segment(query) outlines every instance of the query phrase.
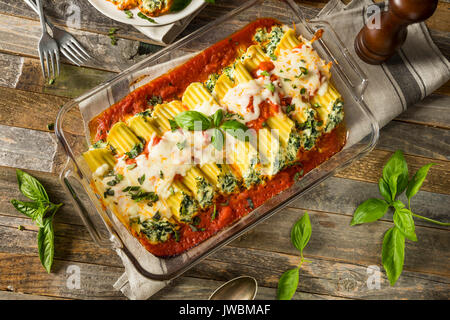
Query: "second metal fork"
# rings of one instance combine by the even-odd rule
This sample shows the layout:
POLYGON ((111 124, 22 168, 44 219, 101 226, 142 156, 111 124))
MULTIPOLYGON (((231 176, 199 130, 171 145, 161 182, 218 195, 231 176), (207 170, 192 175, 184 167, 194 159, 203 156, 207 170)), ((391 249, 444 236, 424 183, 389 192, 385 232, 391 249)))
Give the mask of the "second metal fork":
POLYGON ((37 0, 38 8, 38 12, 40 19, 42 27, 42 35, 40 40, 38 49, 42 70, 44 77, 50 78, 50 62, 51 66, 53 78, 55 78, 55 62, 58 76, 60 70, 59 65, 59 50, 57 42, 48 34, 47 30, 45 17, 43 13, 43 9, 42 0, 37 0), (47 75, 45 72, 45 63, 46 65, 47 75))
MULTIPOLYGON (((46 20, 47 25, 49 26, 52 31, 53 37, 57 42, 60 50, 63 55, 70 61, 75 64, 79 66, 92 57, 88 53, 71 34, 53 25, 50 21, 46 20)), ((33 0, 24 0, 34 11, 38 13, 38 8, 33 0)))

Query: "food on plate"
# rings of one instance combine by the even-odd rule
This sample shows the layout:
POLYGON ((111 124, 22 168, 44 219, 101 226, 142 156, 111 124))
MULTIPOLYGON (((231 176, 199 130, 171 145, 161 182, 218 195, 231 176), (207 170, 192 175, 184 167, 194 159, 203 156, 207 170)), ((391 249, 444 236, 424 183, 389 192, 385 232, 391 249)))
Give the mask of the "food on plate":
POLYGON ((174 12, 179 11, 183 9, 190 4, 191 0, 106 0, 111 2, 116 5, 118 9, 123 10, 128 10, 132 9, 137 8, 144 14, 151 17, 156 17, 170 12, 174 12))
POLYGON ((277 194, 291 186, 304 175, 342 149, 346 140, 342 97, 331 82, 330 64, 320 58, 311 44, 321 36, 320 30, 311 41, 296 35, 295 30, 270 18, 255 20, 238 32, 208 48, 181 65, 135 90, 89 122, 92 144, 83 157, 92 174, 91 185, 105 206, 111 210, 149 252, 157 256, 166 257, 177 255, 200 243, 249 213, 277 194))

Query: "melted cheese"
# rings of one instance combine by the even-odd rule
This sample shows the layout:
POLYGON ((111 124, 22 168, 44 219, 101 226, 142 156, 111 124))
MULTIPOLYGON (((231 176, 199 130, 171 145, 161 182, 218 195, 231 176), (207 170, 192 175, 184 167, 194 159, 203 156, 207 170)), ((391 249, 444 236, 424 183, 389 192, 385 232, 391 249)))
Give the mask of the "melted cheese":
POLYGON ((277 94, 278 83, 271 82, 269 78, 262 77, 246 82, 237 84, 236 86, 229 90, 228 90, 223 99, 223 103, 225 104, 229 111, 236 113, 243 117, 243 121, 246 122, 252 121, 258 119, 260 115, 260 110, 259 105, 264 101, 268 99, 275 104, 280 104, 280 99, 278 93, 277 94))
POLYGON ((220 109, 224 110, 226 109, 220 106, 212 100, 209 101, 205 101, 203 104, 195 106, 194 110, 202 113, 208 116, 212 116, 216 111, 220 109))
POLYGON ((285 50, 280 50, 277 60, 273 61, 275 68, 272 72, 280 78, 280 80, 284 94, 292 97, 301 96, 300 92, 302 88, 305 88, 308 95, 313 96, 317 94, 322 95, 327 91, 329 76, 329 68, 313 49, 311 45, 305 42, 301 47, 285 50))

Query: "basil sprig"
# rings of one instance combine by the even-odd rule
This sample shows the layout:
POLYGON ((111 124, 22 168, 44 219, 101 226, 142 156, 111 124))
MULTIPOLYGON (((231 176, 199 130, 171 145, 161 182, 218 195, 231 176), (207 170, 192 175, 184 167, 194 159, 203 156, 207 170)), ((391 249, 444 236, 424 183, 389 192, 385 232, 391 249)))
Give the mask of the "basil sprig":
POLYGON ((302 218, 297 221, 293 227, 291 231, 291 241, 294 246, 300 251, 301 259, 300 264, 295 268, 289 270, 283 273, 279 280, 277 292, 277 300, 291 300, 296 291, 298 286, 299 280, 299 271, 302 265, 306 260, 303 256, 303 250, 308 243, 312 232, 310 220, 306 211, 302 218))
POLYGON ((210 128, 212 124, 210 118, 200 112, 192 110, 188 110, 190 111, 185 111, 180 113, 174 117, 174 120, 178 126, 186 130, 192 131, 196 130, 198 131, 202 131, 206 130, 210 128))
POLYGON ((415 231, 414 217, 444 226, 449 226, 449 223, 444 223, 418 215, 412 212, 411 207, 411 199, 420 189, 427 175, 430 168, 434 163, 427 164, 419 169, 415 174, 411 180, 409 180, 408 166, 401 150, 397 150, 384 166, 382 176, 379 181, 379 191, 384 199, 371 198, 360 204, 354 213, 351 223, 352 226, 376 221, 383 217, 391 206, 394 210, 393 218, 394 226, 385 233, 382 248, 382 263, 388 278, 392 286, 396 283, 402 271, 404 262, 405 252, 405 240, 417 241, 417 237, 415 231), (405 190, 408 201, 408 208, 397 197, 401 195, 405 190))
POLYGON ((234 119, 224 121, 224 119, 229 119, 229 114, 224 115, 222 109, 218 109, 212 116, 208 116, 200 112, 193 110, 185 111, 175 116, 173 120, 169 120, 172 131, 180 128, 191 131, 202 131, 212 129, 211 142, 216 149, 219 150, 223 149, 225 132, 242 141, 248 141, 248 137, 244 134, 249 128, 244 124, 234 119))
POLYGON ((53 262, 54 252, 54 239, 53 218, 57 210, 64 204, 54 204, 50 201, 45 189, 37 179, 21 170, 17 169, 16 172, 19 188, 22 194, 33 201, 30 202, 26 202, 14 199, 10 200, 15 209, 33 220, 39 228, 37 239, 38 241, 38 249, 40 260, 47 272, 50 273, 53 262))

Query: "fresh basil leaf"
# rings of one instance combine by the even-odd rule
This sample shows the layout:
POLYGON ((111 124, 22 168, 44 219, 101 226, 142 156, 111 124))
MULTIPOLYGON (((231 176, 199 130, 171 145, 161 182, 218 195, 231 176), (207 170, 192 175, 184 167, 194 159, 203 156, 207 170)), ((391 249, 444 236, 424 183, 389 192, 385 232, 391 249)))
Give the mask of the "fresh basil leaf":
POLYGON ((389 206, 384 200, 379 199, 371 198, 359 205, 354 214, 351 224, 353 226, 359 224, 372 222, 377 220, 383 217, 387 211, 389 206))
POLYGON ((379 189, 380 193, 386 201, 387 203, 391 203, 392 202, 392 198, 388 183, 382 178, 380 178, 379 183, 379 189))
POLYGON ((288 300, 292 299, 297 289, 299 281, 299 270, 298 268, 294 268, 287 271, 283 273, 278 282, 277 297, 278 300, 288 300))
POLYGON ((211 122, 209 118, 201 112, 190 110, 191 111, 186 111, 179 113, 181 114, 176 115, 174 119, 178 126, 182 128, 190 131, 199 130, 208 130, 211 126, 211 122), (197 128, 196 126, 197 123, 197 128))
POLYGON ((382 251, 382 263, 387 275, 392 287, 395 284, 399 277, 402 272, 404 262, 405 248, 405 238, 398 228, 394 226, 385 233, 383 242, 382 251))
POLYGON ((405 206, 401 201, 397 200, 393 202, 392 205, 396 210, 399 210, 405 208, 405 206))
POLYGON ((291 231, 291 241, 296 248, 301 252, 303 252, 303 250, 309 241, 311 234, 312 231, 309 216, 306 211, 302 218, 297 221, 293 227, 291 231))
POLYGON ((417 237, 415 231, 415 226, 411 211, 405 208, 401 208, 403 209, 399 209, 395 210, 393 218, 395 225, 404 236, 409 239, 413 241, 417 241, 417 237))
POLYGON ((406 189, 408 182, 408 169, 406 161, 401 150, 397 150, 394 154, 388 161, 385 165, 383 169, 383 178, 389 185, 391 193, 391 199, 394 200, 397 194, 399 195, 406 189))
POLYGON ((213 115, 213 123, 215 127, 219 127, 222 121, 223 117, 223 111, 222 109, 218 109, 213 115))
POLYGON ((157 22, 153 19, 147 16, 141 12, 140 12, 136 15, 140 18, 156 24, 157 22))
POLYGON ((19 188, 23 195, 34 201, 43 202, 49 202, 48 196, 43 186, 37 179, 32 176, 21 170, 17 169, 16 172, 19 188))
POLYGON ((38 242, 38 248, 40 260, 45 269, 50 273, 53 262, 54 252, 54 239, 53 218, 53 214, 45 219, 43 225, 39 230, 37 238, 38 242))
POLYGON ((170 12, 177 12, 182 10, 188 6, 191 2, 193 0, 173 0, 172 4, 170 7, 170 12))
POLYGON ((431 166, 435 165, 435 163, 430 163, 420 168, 415 174, 409 183, 406 191, 406 195, 408 199, 410 199, 418 192, 422 185, 426 177, 431 166))
POLYGON ((38 212, 41 206, 38 202, 25 202, 14 199, 13 200, 12 198, 11 203, 15 208, 15 209, 28 217, 33 219, 34 221, 34 216, 39 213, 38 212))
POLYGON ((224 145, 224 136, 221 130, 216 128, 213 128, 212 130, 211 143, 218 151, 222 150, 224 145))
POLYGON ((18 200, 13 199, 11 202, 15 208, 17 210, 30 218, 34 221, 35 221, 38 226, 41 227, 43 226, 43 219, 48 210, 49 207, 43 205, 39 202, 23 202, 18 200))
POLYGON ((228 120, 223 123, 220 127, 222 129, 227 133, 234 137, 235 138, 241 141, 248 141, 248 137, 245 133, 248 129, 248 127, 244 124, 236 120, 228 120))

